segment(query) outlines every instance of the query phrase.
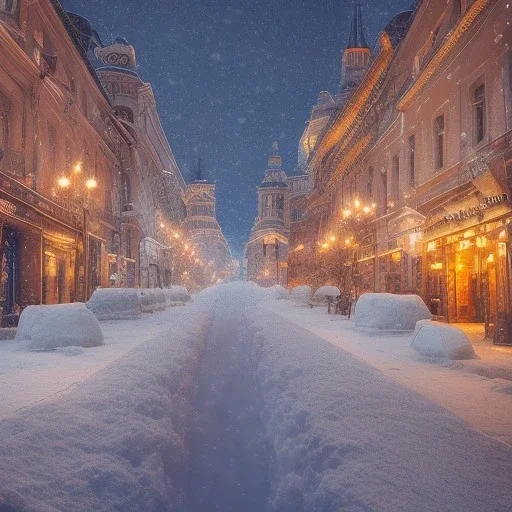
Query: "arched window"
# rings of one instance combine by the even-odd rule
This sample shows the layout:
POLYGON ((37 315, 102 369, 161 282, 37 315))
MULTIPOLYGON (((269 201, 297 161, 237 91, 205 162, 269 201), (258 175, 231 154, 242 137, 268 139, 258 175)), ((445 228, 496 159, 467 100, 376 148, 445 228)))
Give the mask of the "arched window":
POLYGON ((132 123, 134 122, 134 116, 133 112, 130 108, 123 106, 118 106, 114 108, 115 113, 121 120, 126 121, 132 123))

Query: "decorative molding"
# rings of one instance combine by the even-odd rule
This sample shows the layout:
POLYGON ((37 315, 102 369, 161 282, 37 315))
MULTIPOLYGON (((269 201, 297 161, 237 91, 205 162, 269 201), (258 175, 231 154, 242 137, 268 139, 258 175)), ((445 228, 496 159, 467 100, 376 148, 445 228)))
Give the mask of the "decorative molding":
POLYGON ((463 36, 490 2, 492 0, 475 0, 474 4, 469 9, 458 24, 447 37, 444 42, 425 67, 420 73, 414 82, 398 103, 397 108, 402 111, 406 110, 417 96, 424 88, 432 77, 457 45, 463 36))

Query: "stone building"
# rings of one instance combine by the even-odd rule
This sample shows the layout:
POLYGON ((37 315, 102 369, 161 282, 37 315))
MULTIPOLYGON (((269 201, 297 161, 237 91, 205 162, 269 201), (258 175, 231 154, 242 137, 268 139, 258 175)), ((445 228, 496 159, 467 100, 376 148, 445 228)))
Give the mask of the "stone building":
POLYGON ((194 270, 185 274, 185 283, 193 290, 215 283, 227 281, 235 277, 237 270, 236 264, 233 258, 228 244, 216 219, 216 207, 215 182, 203 178, 201 171, 201 160, 199 160, 198 168, 195 180, 187 185, 184 195, 184 200, 186 207, 185 227, 190 245, 186 250, 190 255, 197 266, 194 270))
POLYGON ((104 46, 95 45, 90 51, 90 59, 111 102, 116 117, 130 135, 130 143, 124 146, 121 156, 122 171, 120 177, 121 191, 121 233, 124 240, 122 251, 127 271, 125 281, 129 287, 139 283, 133 276, 139 276, 141 286, 150 287, 169 286, 172 280, 173 252, 177 254, 176 248, 177 240, 169 236, 169 230, 181 226, 185 218, 185 207, 182 197, 185 191, 185 183, 161 125, 151 84, 143 82, 138 73, 134 48, 124 39, 118 38, 114 43, 104 46))
POLYGON ((510 76, 511 4, 493 0, 456 1, 422 0, 413 11, 397 14, 383 30, 362 81, 348 96, 339 112, 330 118, 308 159, 306 170, 315 188, 309 196, 300 234, 292 243, 307 246, 304 276, 313 275, 324 250, 335 260, 341 257, 344 270, 334 269, 330 277, 357 294, 367 291, 421 294, 434 314, 443 319, 455 322, 484 321, 488 332, 498 343, 506 340, 510 313, 510 172, 509 157, 512 95, 510 76))
POLYGON ((66 302, 86 299, 95 287, 109 285, 108 255, 119 251, 119 205, 114 196, 118 188, 119 146, 123 144, 125 134, 112 112, 111 105, 86 57, 86 53, 73 29, 71 21, 58 2, 46 0, 35 2, 14 0, 0 3, 0 263, 0 318, 3 326, 15 323, 21 307, 31 304, 66 302))
POLYGON ((288 279, 287 270, 288 262, 288 238, 292 216, 296 216, 295 202, 297 197, 304 195, 307 189, 307 181, 306 176, 298 176, 288 177, 282 168, 281 158, 278 154, 278 146, 276 141, 273 145, 273 152, 268 158, 268 167, 265 173, 262 183, 258 189, 258 214, 248 242, 245 247, 246 275, 247 280, 255 282, 262 286, 271 286, 277 284, 287 287, 288 279))
MULTIPOLYGON (((64 11, 58 0, 11 0, 0 4, 0 325, 15 324, 22 308, 30 304, 48 304, 88 299, 97 286, 161 286, 170 283, 173 264, 180 256, 187 235, 182 230, 185 211, 182 195, 185 185, 160 125, 150 85, 141 82, 135 69, 135 53, 123 39, 105 47, 86 19, 64 11)), ((194 263, 187 259, 184 265, 193 269, 194 263)))

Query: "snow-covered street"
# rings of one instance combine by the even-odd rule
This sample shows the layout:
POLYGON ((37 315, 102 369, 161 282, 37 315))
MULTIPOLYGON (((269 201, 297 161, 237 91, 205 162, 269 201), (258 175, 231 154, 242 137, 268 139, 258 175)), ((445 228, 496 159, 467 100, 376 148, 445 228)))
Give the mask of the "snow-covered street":
MULTIPOLYGON (((467 400, 464 377, 475 380, 475 373, 411 358, 397 337, 388 339, 391 348, 383 348, 386 339, 361 335, 339 316, 333 320, 323 311, 297 307, 287 300, 275 300, 270 293, 252 284, 236 283, 209 288, 195 297, 193 303, 133 320, 101 322, 106 346, 31 353, 7 341, 0 342, 0 511, 159 511, 202 512, 207 510, 263 512, 415 511, 511 511, 512 450, 501 430, 511 412, 512 393, 500 392, 487 408, 500 407, 489 419, 487 429, 463 415, 464 406, 452 407, 457 395, 467 400), (442 402, 442 378, 459 391, 442 402), (435 391, 427 392, 429 377, 435 391), (492 436, 493 420, 498 423, 492 436)), ((483 390, 476 398, 485 399, 489 385, 481 374, 478 378, 483 390)))

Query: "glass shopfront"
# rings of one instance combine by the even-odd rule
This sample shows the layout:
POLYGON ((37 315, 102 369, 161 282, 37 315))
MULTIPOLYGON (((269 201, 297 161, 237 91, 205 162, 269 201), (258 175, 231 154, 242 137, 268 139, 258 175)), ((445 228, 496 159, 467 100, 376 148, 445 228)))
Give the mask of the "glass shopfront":
POLYGON ((425 274, 424 293, 427 304, 433 314, 442 317, 451 322, 485 322, 491 330, 499 315, 509 312, 507 256, 509 235, 507 228, 502 221, 483 224, 424 243, 424 270, 425 274))

